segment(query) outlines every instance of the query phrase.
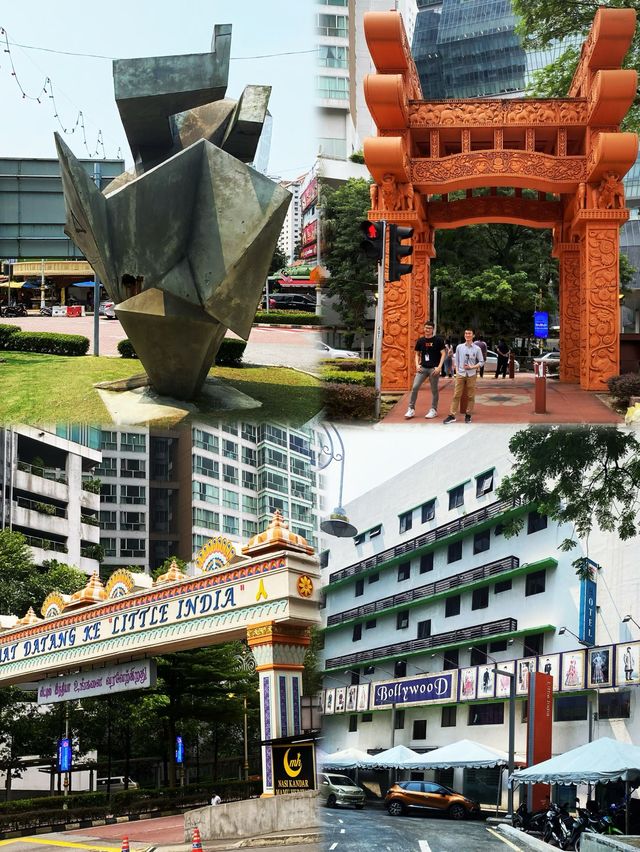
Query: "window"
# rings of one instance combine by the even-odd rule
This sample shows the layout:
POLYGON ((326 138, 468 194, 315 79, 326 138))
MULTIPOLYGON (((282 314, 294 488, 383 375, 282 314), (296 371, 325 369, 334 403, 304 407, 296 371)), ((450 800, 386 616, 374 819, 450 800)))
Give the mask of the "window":
POLYGON ((250 465, 255 467, 257 464, 257 457, 256 450, 242 445, 242 462, 245 464, 250 465))
POLYGON ((194 455, 193 460, 193 472, 212 478, 219 479, 219 463, 211 459, 197 455, 194 455))
POLYGON ((544 653, 544 636, 543 632, 538 634, 532 634, 524 637, 523 653, 524 652, 524 657, 540 655, 544 653))
POLYGON ((130 485, 120 486, 120 497, 121 503, 128 504, 142 504, 146 502, 146 489, 144 486, 130 485))
POLYGON ((116 538, 100 538, 100 543, 104 550, 105 557, 116 557, 116 538))
POLYGON ((256 490, 257 486, 257 475, 254 473, 249 471, 243 470, 242 473, 242 486, 247 489, 256 490))
POLYGON ((395 710, 394 729, 396 730, 400 730, 404 729, 405 725, 405 710, 395 710))
POLYGON ((359 685, 360 681, 360 674, 359 670, 353 670, 350 672, 351 676, 351 685, 359 685))
POLYGON ((249 520, 243 519, 242 526, 243 524, 243 538, 248 539, 256 535, 258 531, 257 523, 249 520))
POLYGON ((504 529, 504 524, 498 523, 494 529, 494 534, 495 536, 499 536, 503 535, 504 529))
POLYGON ((486 551, 490 549, 490 530, 485 530, 474 535, 473 553, 476 554, 486 551))
POLYGON ((224 457, 229 458, 236 461, 238 460, 238 447, 237 443, 227 439, 222 439, 222 453, 224 457))
POLYGON ((376 627, 377 621, 376 619, 371 619, 365 622, 365 629, 370 630, 368 629, 373 629, 376 627))
POLYGON ((413 720, 413 728, 412 739, 417 740, 426 740, 426 735, 427 723, 426 719, 421 720, 413 720))
POLYGON ((417 631, 417 639, 424 639, 430 637, 431 633, 431 620, 429 619, 418 622, 417 631))
POLYGON ((117 476, 117 459, 114 457, 103 457, 102 461, 99 466, 95 468, 94 474, 98 477, 111 476, 117 476))
MULTIPOLYGON (((242 510, 244 514, 258 514, 258 501, 256 497, 248 496, 250 495, 243 494, 242 499, 242 510)), ((231 493, 236 493, 234 492, 228 492, 231 493)))
POLYGON ((461 595, 456 595, 445 600, 445 617, 451 617, 460 614, 460 609, 461 595))
POLYGON ((526 699, 522 702, 521 717, 521 722, 525 724, 528 720, 528 699, 526 699))
POLYGON ((146 448, 146 437, 144 434, 126 433, 121 433, 121 443, 120 447, 121 451, 134 452, 145 452, 146 448))
POLYGON ((239 518, 230 516, 223 515, 223 520, 222 529, 223 533, 230 535, 239 535, 239 518))
POLYGON ((101 502, 106 503, 117 503, 117 484, 101 483, 100 490, 100 498, 101 502))
POLYGON ((574 695, 572 696, 556 696, 554 702, 554 721, 579 721, 586 720, 588 716, 588 697, 585 695, 574 695))
POLYGON ((370 530, 369 533, 369 538, 371 539, 381 534, 382 526, 381 524, 380 524, 370 530))
POLYGON ((223 472, 223 480, 228 483, 238 485, 238 470, 235 466, 227 464, 223 464, 222 468, 223 472))
POLYGON ((504 703, 483 703, 485 704, 471 705, 469 707, 468 725, 480 725, 503 724, 504 720, 504 703))
POLYGON ((257 435, 255 425, 242 422, 242 426, 241 435, 243 439, 254 442, 255 444, 257 435))
MULTIPOLYGON (((348 36, 348 17, 343 15, 317 14, 317 34, 325 36, 347 38, 348 36)), ((340 5, 331 3, 330 5, 340 5)))
POLYGON ((402 533, 409 531, 412 527, 412 522, 413 510, 408 512, 404 513, 399 516, 399 532, 402 533))
POLYGON ((442 707, 441 714, 441 727, 455 727, 457 719, 457 705, 446 705, 442 707))
POLYGON ((490 652, 492 653, 506 651, 508 646, 507 640, 498 640, 490 643, 489 648, 490 652))
POLYGON ((630 691, 626 690, 615 693, 604 693, 600 692, 598 695, 598 711, 600 719, 626 719, 630 718, 630 691))
POLYGON ((363 713, 361 717, 361 723, 368 723, 372 722, 373 717, 372 713, 363 713))
POLYGON ((114 511, 109 511, 101 510, 100 513, 100 525, 101 529, 106 530, 115 530, 117 527, 117 513, 114 511))
POLYGON ((478 498, 493 491, 494 470, 476 476, 476 497, 478 498))
POLYGON ((359 641, 362 636, 362 624, 360 623, 355 625, 354 624, 352 637, 352 641, 359 641))
POLYGON ((405 660, 397 660, 394 665, 394 676, 399 678, 406 677, 406 670, 407 664, 405 660))
POLYGON ((349 96, 349 79, 346 77, 334 77, 320 76, 316 78, 316 89, 318 96, 323 99, 329 99, 348 100, 349 96))
POLYGON ((120 557, 145 557, 145 539, 122 539, 120 542, 120 557))
POLYGON ((319 555, 319 563, 321 569, 327 569, 329 562, 330 550, 324 550, 319 555))
POLYGON ((398 575, 397 577, 398 581, 402 581, 406 580, 410 578, 411 568, 411 562, 401 563, 398 567, 398 575))
MULTIPOLYGON (((322 67, 339 68, 348 68, 348 49, 344 47, 329 45, 318 45, 318 65, 322 67)), ((341 3, 334 2, 330 5, 346 5, 346 1, 341 3)))
POLYGON ((354 545, 357 546, 361 544, 365 541, 366 535, 366 533, 360 533, 353 537, 353 539, 354 545))
POLYGON ((221 427, 223 432, 233 435, 238 436, 238 427, 237 423, 231 422, 223 422, 221 427))
POLYGON ((379 581, 379 572, 375 572, 368 577, 368 583, 371 584, 375 583, 379 581))
POLYGON ((464 505, 464 483, 460 485, 449 491, 449 510, 455 509, 464 505))
POLYGON ((433 570, 434 564, 434 556, 433 552, 425 554, 422 554, 420 558, 420 572, 421 574, 429 572, 433 570))
POLYGON ((512 587, 512 581, 511 579, 505 580, 497 582, 494 587, 494 593, 497 594, 507 591, 510 591, 512 587))
POLYGON ((470 653, 470 665, 482 665, 487 663, 487 644, 481 644, 472 647, 470 653))
POLYGON ((365 666, 363 670, 363 674, 367 676, 373 675, 375 671, 375 667, 372 665, 367 665, 369 666, 365 666))
POLYGON ((525 583, 525 596, 530 596, 545 592, 545 579, 546 573, 544 569, 527 575, 525 583))
POLYGON ((528 514, 527 529, 527 534, 531 534, 547 528, 547 515, 540 515, 537 511, 533 511, 528 514))
POLYGON ((194 429, 194 445, 199 448, 204 449, 210 452, 217 454, 219 450, 219 446, 218 437, 200 429, 194 429))
POLYGON ((356 732, 357 730, 358 724, 357 726, 358 719, 357 715, 351 715, 349 718, 349 732, 356 732))
POLYGON ((397 612, 397 620, 396 625, 397 629, 403 629, 408 628, 409 624, 409 610, 397 612))
POLYGON ((435 517, 435 498, 421 505, 421 521, 423 524, 434 519, 435 517))
POLYGON ((219 529, 220 518, 219 513, 199 507, 194 506, 192 512, 193 525, 202 528, 210 530, 215 530, 219 529))
POLYGON ((192 495, 194 500, 208 503, 219 504, 219 487, 212 484, 195 480, 192 484, 192 495))
POLYGON ((459 667, 459 649, 451 649, 444 652, 443 661, 443 669, 448 670, 455 669, 459 667))
POLYGON ((472 610, 484 609, 488 607, 489 599, 489 588, 487 587, 477 589, 473 590, 472 597, 472 610))
POLYGON ((126 531, 140 531, 145 529, 145 514, 142 512, 120 512, 120 529, 126 531))
POLYGON ((462 558, 462 540, 454 542, 448 546, 447 557, 448 563, 452 563, 458 561, 462 558))
POLYGON ((102 430, 101 434, 100 449, 103 450, 117 450, 117 433, 114 431, 108 431, 102 430))
POLYGON ((355 597, 364 595, 364 579, 363 578, 356 580, 355 587, 355 597))
MULTIPOLYGON (((223 505, 225 508, 237 510, 239 509, 239 493, 228 489, 223 489, 223 505)), ((257 507, 257 499, 256 501, 256 509, 257 507)))

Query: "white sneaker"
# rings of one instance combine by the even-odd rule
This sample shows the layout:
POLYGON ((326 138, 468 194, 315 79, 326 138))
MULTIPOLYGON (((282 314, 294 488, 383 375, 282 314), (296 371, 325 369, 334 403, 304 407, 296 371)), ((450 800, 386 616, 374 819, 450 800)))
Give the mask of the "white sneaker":
POLYGON ((436 409, 432 408, 431 408, 427 414, 425 416, 426 419, 432 419, 436 417, 437 413, 436 409))
POLYGON ((405 417, 407 419, 413 418, 415 414, 415 412, 414 408, 410 406, 407 410, 405 417))

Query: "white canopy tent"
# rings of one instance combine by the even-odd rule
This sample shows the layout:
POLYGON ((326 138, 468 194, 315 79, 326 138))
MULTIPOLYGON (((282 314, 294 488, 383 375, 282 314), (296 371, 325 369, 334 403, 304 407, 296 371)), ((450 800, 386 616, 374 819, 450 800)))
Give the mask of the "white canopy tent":
MULTIPOLYGON (((598 739, 533 766, 515 771, 510 780, 514 783, 532 784, 537 783, 544 783, 564 785, 606 783, 614 781, 624 781, 628 800, 629 782, 640 782, 640 747, 606 737, 598 739)), ((626 810, 627 834, 629 826, 629 806, 626 810)))
POLYGON ((504 752, 467 739, 458 741, 434 750, 426 754, 420 755, 420 769, 476 768, 487 768, 508 765, 508 755, 504 752))
POLYGON ((361 765, 366 765, 369 758, 368 754, 361 750, 353 748, 348 748, 332 753, 324 755, 322 759, 318 759, 317 762, 322 764, 325 769, 354 769, 361 765))
POLYGON ((360 765, 360 768, 383 769, 406 769, 421 770, 424 756, 403 745, 398 745, 372 756, 367 756, 367 761, 360 765))

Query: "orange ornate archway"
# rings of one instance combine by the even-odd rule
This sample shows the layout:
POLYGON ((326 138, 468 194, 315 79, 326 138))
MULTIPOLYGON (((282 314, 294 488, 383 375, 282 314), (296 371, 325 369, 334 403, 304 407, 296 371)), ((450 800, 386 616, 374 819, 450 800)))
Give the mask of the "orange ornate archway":
POLYGON ((413 271, 398 283, 386 285, 382 369, 382 390, 403 391, 410 387, 414 343, 428 314, 430 258, 434 257, 434 230, 484 222, 506 222, 553 230, 553 251, 560 265, 560 379, 566 382, 578 382, 587 390, 604 390, 608 378, 619 373, 619 228, 629 215, 625 208, 622 178, 634 163, 639 149, 637 135, 619 131, 620 122, 636 97, 637 72, 619 68, 635 33, 635 10, 599 8, 583 49, 567 99, 541 99, 424 101, 399 12, 372 12, 365 15, 365 35, 377 73, 365 77, 365 98, 378 130, 378 136, 364 140, 364 157, 373 179, 369 217, 414 227, 413 271), (497 186, 514 188, 512 196, 497 196, 497 186), (449 201, 448 192, 467 191, 464 199, 449 201), (537 197, 523 197, 522 189, 537 191, 537 197), (489 194, 473 195, 478 188, 489 188, 489 194))

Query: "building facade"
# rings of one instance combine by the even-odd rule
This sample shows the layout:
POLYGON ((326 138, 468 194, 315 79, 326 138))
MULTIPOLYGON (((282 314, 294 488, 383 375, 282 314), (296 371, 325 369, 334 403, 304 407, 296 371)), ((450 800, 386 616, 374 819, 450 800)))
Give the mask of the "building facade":
MULTIPOLYGON (((436 453, 345 506, 359 533, 353 539, 326 539, 321 557, 326 597, 324 613, 324 691, 323 748, 328 752, 353 746, 374 754, 399 743, 422 753, 466 738, 507 751, 509 679, 494 672, 495 663, 516 675, 516 760, 526 760, 527 687, 531 671, 547 671, 554 676, 553 754, 559 753, 604 735, 631 742, 640 724, 640 631, 625 615, 637 616, 640 585, 634 568, 638 539, 622 543, 612 534, 596 533, 568 554, 559 545, 574 533, 538 513, 535 506, 498 500, 496 490, 512 464, 507 445, 513 428, 474 428, 436 453), (592 561, 597 591, 597 612, 593 648, 581 645, 581 584, 571 563, 582 555, 592 561), (514 517, 523 522, 520 532, 508 538, 504 524, 514 517), (624 654, 630 654, 633 661, 629 673, 624 654)), ((470 776, 442 779, 462 785, 469 796, 477 793, 470 776)), ((498 771, 491 771, 484 780, 495 793, 498 771)))
POLYGON ((0 429, 0 507, 1 527, 22 533, 31 548, 35 564, 41 567, 45 561, 55 560, 76 566, 89 575, 99 568, 100 529, 99 525, 100 495, 95 472, 101 458, 99 447, 99 430, 91 427, 69 427, 62 425, 54 429, 25 426, 16 426, 0 429))
POLYGON ((292 199, 288 209, 277 244, 281 252, 286 256, 288 265, 292 263, 294 259, 296 246, 298 245, 301 235, 301 203, 300 194, 301 186, 304 180, 304 175, 294 180, 281 182, 281 185, 291 193, 292 199))
POLYGON ((102 461, 97 471, 101 483, 100 540, 105 552, 103 571, 107 574, 117 567, 133 565, 148 571, 157 567, 172 554, 188 562, 211 537, 220 534, 239 545, 267 527, 275 508, 280 510, 292 531, 303 536, 314 548, 317 543, 319 502, 318 475, 315 468, 315 437, 312 430, 279 425, 224 421, 218 424, 204 423, 173 430, 116 428, 102 431, 102 461))

